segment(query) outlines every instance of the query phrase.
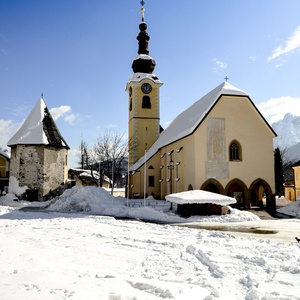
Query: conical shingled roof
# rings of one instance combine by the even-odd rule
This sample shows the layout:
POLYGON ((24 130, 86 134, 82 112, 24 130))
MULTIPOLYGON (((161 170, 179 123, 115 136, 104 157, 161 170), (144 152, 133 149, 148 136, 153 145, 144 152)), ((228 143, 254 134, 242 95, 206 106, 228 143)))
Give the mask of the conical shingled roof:
POLYGON ((17 132, 8 142, 8 146, 21 145, 27 144, 34 145, 47 145, 55 147, 64 147, 68 149, 70 148, 60 133, 42 97, 37 103, 21 127, 17 132))

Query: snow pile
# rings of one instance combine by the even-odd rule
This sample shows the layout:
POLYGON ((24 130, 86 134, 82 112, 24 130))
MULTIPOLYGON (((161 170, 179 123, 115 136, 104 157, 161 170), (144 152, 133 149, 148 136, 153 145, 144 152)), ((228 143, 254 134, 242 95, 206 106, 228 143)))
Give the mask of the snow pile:
POLYGON ((9 179, 9 193, 14 194, 18 196, 19 196, 25 193, 28 188, 27 186, 20 187, 19 184, 19 182, 16 177, 12 176, 10 176, 9 179))
POLYGON ((155 220, 163 222, 174 222, 179 221, 180 218, 174 215, 170 216, 160 211, 157 211, 150 207, 144 207, 130 208, 125 206, 126 199, 121 197, 114 197, 103 188, 91 187, 76 186, 71 189, 66 190, 63 194, 56 199, 55 203, 49 206, 48 210, 60 212, 86 212, 93 214, 112 216, 120 218, 129 218, 149 220, 155 220))
POLYGON ((211 217, 194 216, 188 219, 182 218, 174 213, 176 212, 169 210, 169 206, 160 206, 161 201, 148 198, 147 201, 147 206, 143 206, 143 200, 140 200, 140 207, 126 207, 125 204, 127 199, 120 197, 113 197, 106 191, 103 188, 91 187, 76 186, 71 189, 66 190, 63 194, 56 199, 55 203, 49 206, 48 210, 60 212, 86 212, 93 214, 112 216, 122 218, 130 218, 161 222, 184 222, 188 221, 213 222, 232 222, 255 221, 260 221, 259 217, 249 212, 244 212, 230 208, 230 214, 222 216, 209 216, 211 217))
POLYGON ((276 207, 281 207, 286 206, 292 203, 293 202, 283 196, 280 197, 276 197, 276 207))
POLYGON ((57 198, 54 204, 50 205, 49 209, 57 211, 66 212, 87 212, 100 213, 104 207, 111 205, 113 200, 116 202, 115 198, 113 197, 107 192, 103 188, 92 187, 74 186, 73 188, 65 190, 63 194, 57 198))
POLYGON ((300 201, 298 200, 293 202, 292 202, 288 205, 284 207, 277 209, 277 212, 287 215, 295 217, 300 218, 300 201))

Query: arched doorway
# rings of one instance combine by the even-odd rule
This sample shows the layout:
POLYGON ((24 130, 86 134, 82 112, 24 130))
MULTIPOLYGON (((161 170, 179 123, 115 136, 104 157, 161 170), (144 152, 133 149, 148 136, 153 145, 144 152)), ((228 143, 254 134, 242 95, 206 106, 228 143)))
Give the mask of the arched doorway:
POLYGON ((223 187, 217 180, 213 179, 209 179, 205 181, 199 189, 207 191, 220 194, 224 194, 224 189, 223 187))
POLYGON ((275 211, 276 209, 275 198, 270 187, 268 183, 262 179, 256 179, 250 186, 249 190, 250 192, 250 198, 251 206, 258 206, 262 208, 264 207, 269 211, 275 211))
POLYGON ((188 190, 188 191, 193 190, 193 186, 190 184, 189 183, 188 190))
POLYGON ((244 183, 244 182, 239 179, 235 178, 228 183, 225 189, 226 195, 227 195, 236 199, 237 203, 231 206, 238 208, 239 209, 247 209, 250 207, 247 187, 244 183))

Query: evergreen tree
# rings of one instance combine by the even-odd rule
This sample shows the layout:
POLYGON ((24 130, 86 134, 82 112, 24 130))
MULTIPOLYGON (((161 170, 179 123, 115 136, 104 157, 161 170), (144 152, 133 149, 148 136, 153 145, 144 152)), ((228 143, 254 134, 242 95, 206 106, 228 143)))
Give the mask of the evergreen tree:
POLYGON ((275 191, 276 195, 280 196, 284 194, 284 186, 283 167, 282 158, 281 153, 279 148, 276 148, 274 152, 274 156, 275 174, 275 191))

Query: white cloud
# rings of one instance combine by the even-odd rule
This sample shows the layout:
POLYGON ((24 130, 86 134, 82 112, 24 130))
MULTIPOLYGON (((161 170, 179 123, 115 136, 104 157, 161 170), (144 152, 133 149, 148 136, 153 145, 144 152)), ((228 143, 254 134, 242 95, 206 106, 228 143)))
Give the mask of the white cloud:
POLYGON ((257 56, 253 56, 255 55, 251 56, 248 58, 252 61, 256 61, 257 60, 257 56))
POLYGON ((119 126, 115 124, 109 124, 104 127, 109 128, 111 128, 109 129, 116 128, 119 126))
POLYGON ((68 168, 73 168, 78 167, 80 159, 79 160, 80 156, 80 152, 79 148, 75 149, 70 149, 68 152, 68 168))
POLYGON ((271 124, 280 120, 288 113, 291 113, 296 116, 300 116, 300 98, 295 98, 288 96, 284 96, 286 97, 272 98, 265 102, 263 102, 258 105, 257 106, 259 110, 262 114, 268 121, 271 124))
POLYGON ((21 124, 16 123, 11 120, 6 120, 0 119, 0 147, 3 149, 7 148, 7 143, 12 136, 16 133, 19 128, 20 128, 21 124))
POLYGON ((70 124, 74 124, 74 123, 76 116, 74 114, 70 114, 68 115, 67 115, 63 117, 66 122, 70 124))
POLYGON ((227 68, 227 64, 226 63, 221 61, 216 58, 213 58, 212 61, 214 64, 214 72, 217 73, 221 72, 222 71, 227 68))
POLYGON ((54 120, 57 120, 58 118, 62 117, 67 113, 71 111, 71 107, 69 106, 61 106, 57 108, 52 108, 51 107, 50 112, 54 120))
POLYGON ((272 55, 268 57, 268 59, 266 60, 270 61, 274 59, 283 55, 288 54, 299 48, 300 48, 300 26, 298 26, 294 31, 292 35, 284 42, 284 45, 281 44, 274 50, 272 55))
POLYGON ((61 116, 67 123, 72 124, 73 124, 76 117, 76 115, 75 114, 71 114, 71 107, 69 106, 63 106, 63 105, 57 108, 54 108, 50 109, 50 112, 54 120, 56 120, 60 118, 61 116))

